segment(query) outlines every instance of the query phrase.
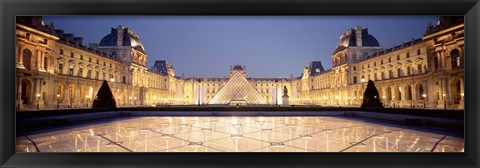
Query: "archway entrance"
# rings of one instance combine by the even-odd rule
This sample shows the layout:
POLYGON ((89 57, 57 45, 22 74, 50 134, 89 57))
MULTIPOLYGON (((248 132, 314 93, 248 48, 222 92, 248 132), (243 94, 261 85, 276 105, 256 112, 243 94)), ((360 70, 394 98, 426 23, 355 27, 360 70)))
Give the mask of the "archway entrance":
POLYGON ((452 103, 457 105, 460 104, 461 98, 461 85, 460 80, 457 79, 457 80, 452 81, 450 85, 450 91, 451 99, 452 103))

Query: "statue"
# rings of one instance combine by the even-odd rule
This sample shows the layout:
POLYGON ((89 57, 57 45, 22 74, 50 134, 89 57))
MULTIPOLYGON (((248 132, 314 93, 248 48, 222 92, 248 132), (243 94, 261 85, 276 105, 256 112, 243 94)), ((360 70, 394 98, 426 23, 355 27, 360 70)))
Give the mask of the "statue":
POLYGON ((284 86, 284 89, 283 96, 288 96, 288 91, 286 86, 284 86))

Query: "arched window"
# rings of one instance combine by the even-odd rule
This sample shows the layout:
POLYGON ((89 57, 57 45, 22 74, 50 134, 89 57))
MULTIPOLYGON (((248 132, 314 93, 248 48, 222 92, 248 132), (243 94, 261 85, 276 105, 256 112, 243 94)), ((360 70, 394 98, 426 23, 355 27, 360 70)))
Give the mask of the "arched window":
POLYGON ((79 68, 77 76, 82 77, 83 72, 83 68, 79 68))
POLYGON ((26 49, 24 50, 23 51, 23 64, 27 70, 30 70, 31 68, 31 62, 32 52, 30 50, 26 49))
POLYGON ((91 70, 88 70, 87 73, 87 78, 91 78, 91 70))
POLYGON ((398 77, 401 77, 402 75, 401 69, 399 67, 397 70, 398 77))
POLYGON ((461 62, 460 61, 459 51, 456 49, 455 49, 450 52, 450 53, 452 60, 452 68, 456 68, 460 66, 461 62))
POLYGON ((411 75, 411 67, 409 65, 407 68, 407 76, 411 75))

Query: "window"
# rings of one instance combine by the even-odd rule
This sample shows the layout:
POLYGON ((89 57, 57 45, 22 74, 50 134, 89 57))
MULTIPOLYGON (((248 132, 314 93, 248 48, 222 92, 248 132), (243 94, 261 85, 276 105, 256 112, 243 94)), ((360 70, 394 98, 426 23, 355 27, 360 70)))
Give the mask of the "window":
POLYGON ((374 62, 374 66, 376 66, 376 62, 374 62))
POLYGON ((106 66, 106 62, 103 62, 103 66, 106 66))
POLYGON ((397 69, 398 77, 401 77, 402 76, 401 71, 401 69, 399 68, 397 69))
POLYGON ((99 64, 99 60, 97 58, 96 63, 99 64))
POLYGON ((64 50, 62 49, 60 49, 60 54, 63 55, 64 54, 64 50))
POLYGON ((89 58, 89 62, 92 62, 92 58, 90 56, 89 58))
POLYGON ((357 77, 353 77, 353 84, 356 84, 357 82, 357 77))
POLYGON ((43 43, 46 44, 48 43, 48 40, 46 39, 44 39, 43 43))
POLYGON ((45 70, 48 70, 48 58, 46 57, 44 57, 44 65, 43 66, 45 70))
POLYGON ((96 74, 95 79, 99 79, 99 71, 96 71, 96 74))
POLYGON ((438 61, 438 56, 435 56, 434 59, 434 67, 436 71, 439 67, 439 62, 438 64, 439 59, 438 61))
POLYGON ((406 54, 406 58, 409 58, 410 55, 408 51, 406 54))
POLYGON ((81 54, 80 59, 83 60, 83 55, 82 56, 81 54))
POLYGON ((26 33, 26 39, 29 40, 30 38, 30 33, 26 33))
POLYGON ((75 53, 71 52, 71 57, 74 58, 74 54, 75 53))
POLYGON ((381 64, 383 65, 383 60, 381 60, 381 64))
POLYGON ((126 84, 126 76, 122 76, 122 83, 126 84))
POLYGON ((355 67, 354 65, 353 70, 356 71, 356 66, 355 67))
POLYGON ((459 51, 456 49, 455 49, 450 52, 450 53, 452 60, 452 68, 456 68, 460 66, 461 64, 460 60, 459 51))
POLYGON ((391 58, 389 58, 388 61, 391 62, 391 58))
POLYGON ((83 68, 79 68, 77 76, 82 77, 83 72, 83 68))
POLYGON ((409 65, 407 68, 407 76, 411 75, 411 67, 409 65))
POLYGON ((417 70, 418 74, 421 74, 422 72, 422 65, 420 64, 417 65, 417 70))
POLYGON ((88 70, 87 73, 87 78, 91 78, 91 70, 88 70))
POLYGON ((419 48, 417 51, 417 55, 420 55, 421 54, 421 50, 419 48))
POLYGON ((70 65, 69 70, 69 75, 73 75, 74 73, 73 69, 74 69, 73 65, 70 65))
POLYGON ((30 70, 31 66, 30 68, 31 62, 32 52, 30 50, 26 49, 24 49, 23 52, 23 64, 27 70, 30 70))
POLYGON ((103 79, 106 80, 106 73, 102 73, 103 79))
POLYGON ((57 73, 62 74, 63 74, 63 64, 58 64, 58 70, 59 72, 57 73))
POLYGON ((397 60, 400 60, 400 55, 397 55, 397 60))

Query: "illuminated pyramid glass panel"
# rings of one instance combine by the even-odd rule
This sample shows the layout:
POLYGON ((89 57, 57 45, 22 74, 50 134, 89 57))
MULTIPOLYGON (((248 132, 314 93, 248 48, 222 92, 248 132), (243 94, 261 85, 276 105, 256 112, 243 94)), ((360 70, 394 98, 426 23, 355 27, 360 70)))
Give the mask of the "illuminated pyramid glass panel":
POLYGON ((267 104, 266 101, 248 81, 240 72, 234 72, 229 80, 224 86, 212 99, 208 104, 267 104))

